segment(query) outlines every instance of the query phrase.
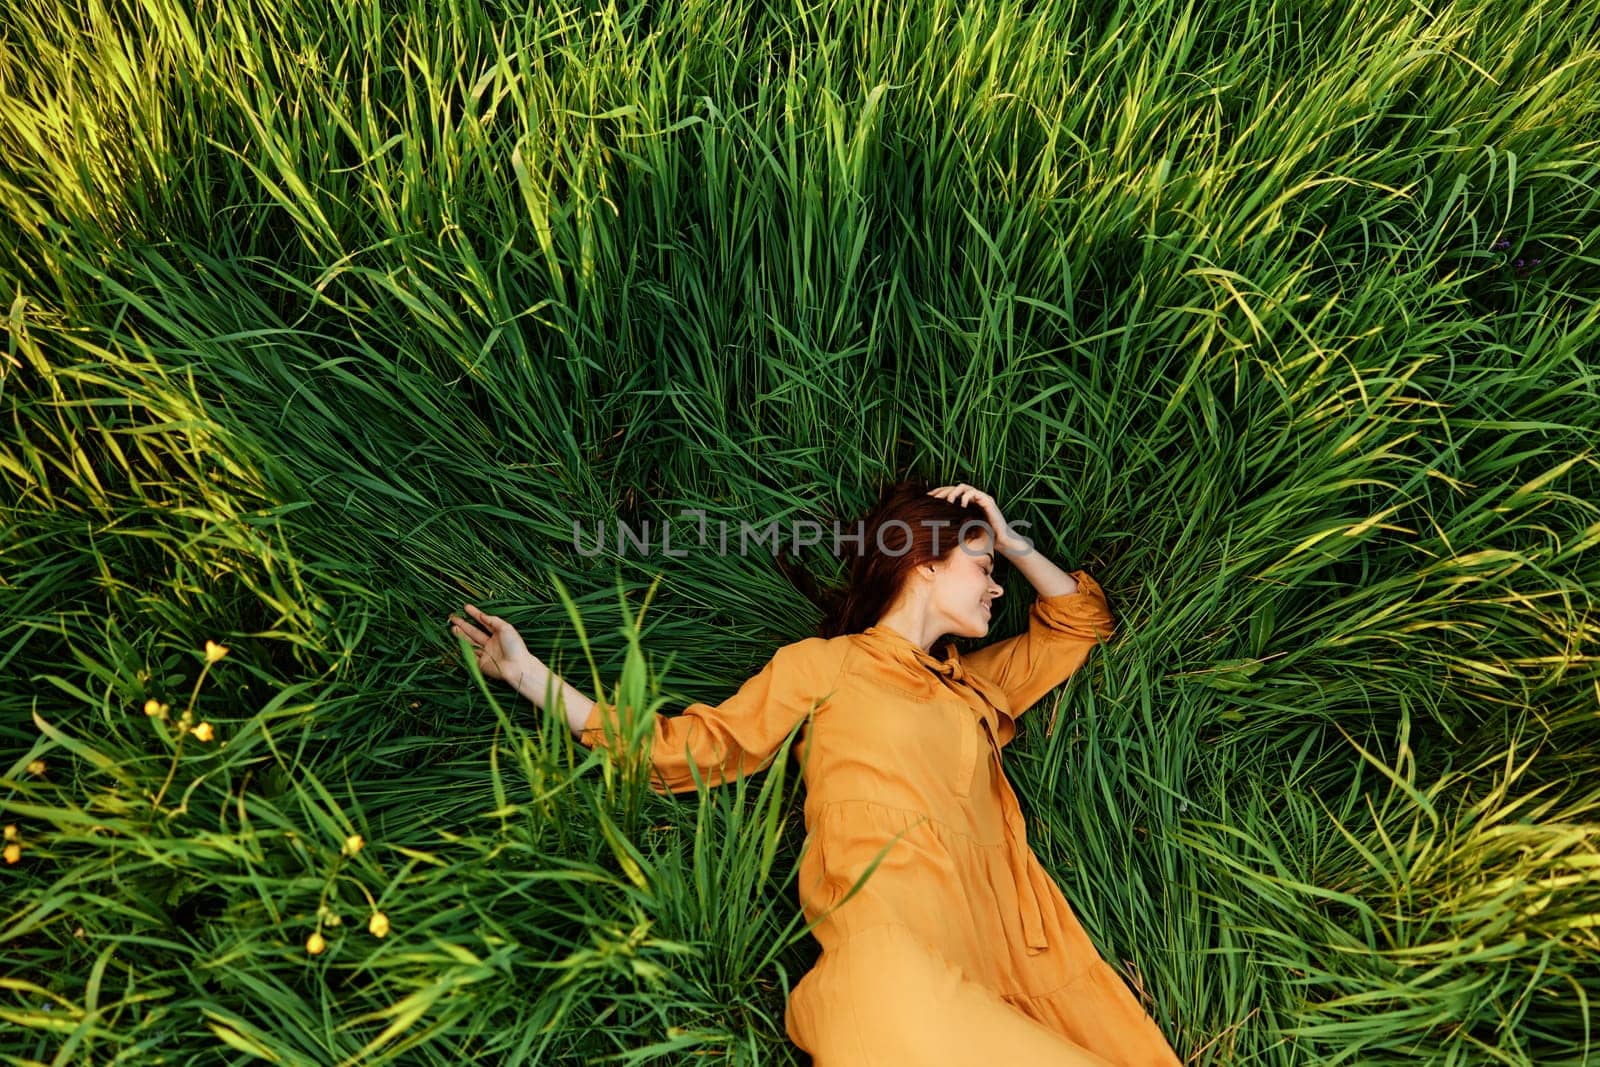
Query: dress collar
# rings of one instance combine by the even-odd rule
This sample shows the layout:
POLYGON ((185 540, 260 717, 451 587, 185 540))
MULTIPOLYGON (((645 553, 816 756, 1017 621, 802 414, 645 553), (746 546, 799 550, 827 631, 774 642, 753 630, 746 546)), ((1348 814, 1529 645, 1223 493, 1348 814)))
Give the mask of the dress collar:
POLYGON ((925 668, 947 677, 954 681, 963 681, 967 676, 954 643, 946 638, 941 646, 944 655, 940 657, 934 655, 891 627, 874 625, 860 632, 860 636, 868 639, 875 645, 889 651, 902 661, 912 666, 925 668))

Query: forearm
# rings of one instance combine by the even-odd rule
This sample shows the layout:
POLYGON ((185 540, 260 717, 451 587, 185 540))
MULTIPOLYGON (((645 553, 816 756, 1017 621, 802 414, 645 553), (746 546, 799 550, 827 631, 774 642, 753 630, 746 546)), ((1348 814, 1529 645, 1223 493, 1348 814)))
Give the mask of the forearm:
POLYGON ((560 700, 563 706, 568 725, 574 734, 580 734, 596 702, 539 663, 531 663, 524 666, 513 685, 516 691, 542 709, 547 706, 547 698, 560 700))
POLYGON ((1053 562, 1032 543, 1025 542, 1001 544, 1000 552, 1030 583, 1040 597, 1049 597, 1078 592, 1078 583, 1076 579, 1053 562))

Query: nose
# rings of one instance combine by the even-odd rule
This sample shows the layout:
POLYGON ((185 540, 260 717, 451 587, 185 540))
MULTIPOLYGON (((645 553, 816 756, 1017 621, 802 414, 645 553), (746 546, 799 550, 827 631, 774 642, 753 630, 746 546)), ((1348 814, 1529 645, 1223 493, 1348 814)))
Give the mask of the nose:
POLYGON ((1004 589, 997 583, 991 581, 991 599, 997 599, 1004 594, 1004 589))

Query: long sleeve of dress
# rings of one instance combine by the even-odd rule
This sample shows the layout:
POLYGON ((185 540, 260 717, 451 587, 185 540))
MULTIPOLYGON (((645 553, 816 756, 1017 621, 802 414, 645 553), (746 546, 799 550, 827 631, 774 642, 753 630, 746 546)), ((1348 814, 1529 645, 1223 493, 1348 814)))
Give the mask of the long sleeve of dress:
MULTIPOLYGON (((720 704, 692 703, 676 716, 656 714, 651 748, 652 788, 658 793, 695 791, 695 770, 710 785, 717 785, 764 768, 793 728, 826 698, 839 666, 828 667, 825 641, 812 637, 780 648, 760 671, 720 704)), ((615 736, 621 736, 621 716, 632 710, 598 700, 578 738, 589 748, 606 745, 603 723, 609 719, 615 736)))
POLYGON ((1081 667, 1097 643, 1112 636, 1115 624, 1100 585, 1082 570, 1070 572, 1078 583, 1078 592, 1047 597, 1037 597, 1030 609, 1026 632, 984 646, 961 657, 965 666, 998 684, 1006 694, 1014 719, 1081 667))

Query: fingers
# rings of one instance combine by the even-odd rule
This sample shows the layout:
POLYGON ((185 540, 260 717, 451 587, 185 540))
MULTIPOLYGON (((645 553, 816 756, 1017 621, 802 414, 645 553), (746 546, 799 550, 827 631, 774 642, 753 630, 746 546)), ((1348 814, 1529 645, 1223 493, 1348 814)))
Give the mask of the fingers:
POLYGON ((484 633, 465 620, 453 614, 448 617, 452 630, 456 633, 467 638, 475 645, 480 645, 489 640, 495 629, 494 624, 502 620, 486 615, 471 605, 467 605, 466 610, 479 620, 490 633, 484 633))
POLYGON ((452 631, 470 640, 475 647, 480 648, 490 642, 501 638, 508 630, 514 637, 515 629, 501 617, 488 615, 474 605, 468 604, 465 609, 483 629, 474 626, 465 619, 453 614, 447 617, 452 631))
POLYGON ((466 638, 475 645, 482 643, 486 638, 478 631, 456 616, 452 615, 449 619, 451 631, 457 636, 466 638))
POLYGON ((983 505, 992 501, 989 495, 966 483, 960 483, 955 485, 943 486, 928 491, 928 495, 933 495, 952 502, 957 502, 962 506, 966 506, 975 501, 983 505))
POLYGON ((490 634, 496 633, 501 629, 509 625, 501 617, 488 615, 473 605, 467 605, 467 609, 490 634))
POLYGON ((474 606, 469 604, 465 609, 486 626, 492 629, 493 625, 502 621, 498 617, 490 616, 474 606))

